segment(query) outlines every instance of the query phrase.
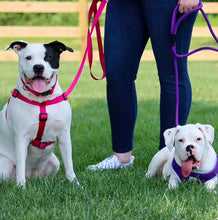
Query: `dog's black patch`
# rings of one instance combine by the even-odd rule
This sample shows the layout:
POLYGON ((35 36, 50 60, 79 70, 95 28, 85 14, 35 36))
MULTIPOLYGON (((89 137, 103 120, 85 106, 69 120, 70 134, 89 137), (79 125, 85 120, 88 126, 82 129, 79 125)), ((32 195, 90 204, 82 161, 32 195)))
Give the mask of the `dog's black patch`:
POLYGON ((60 54, 64 51, 68 50, 68 51, 72 52, 74 51, 70 48, 66 46, 63 43, 56 41, 46 44, 44 44, 45 50, 46 48, 44 60, 49 63, 52 68, 54 68, 54 69, 59 67, 60 54))
POLYGON ((56 52, 53 48, 48 46, 49 47, 45 46, 46 49, 45 54, 44 60, 47 62, 49 62, 50 66, 54 69, 57 69, 59 66, 60 54, 56 52))

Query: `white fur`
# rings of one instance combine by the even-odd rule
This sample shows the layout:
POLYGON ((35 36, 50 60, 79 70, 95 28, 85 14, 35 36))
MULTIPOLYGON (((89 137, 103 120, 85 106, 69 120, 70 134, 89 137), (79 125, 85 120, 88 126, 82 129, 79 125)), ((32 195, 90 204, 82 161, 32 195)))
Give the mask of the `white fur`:
MULTIPOLYGON (((6 104, 0 114, 0 180, 10 179, 11 180, 16 180, 17 185, 25 187, 26 178, 32 179, 38 176, 52 176, 56 174, 59 169, 60 165, 59 161, 53 152, 55 144, 48 146, 44 149, 40 149, 31 145, 30 142, 36 138, 39 124, 39 106, 34 106, 22 101, 17 98, 11 97, 9 105, 6 104), (7 112, 7 120, 6 117, 6 110, 7 112)), ((76 177, 73 168, 71 142, 70 132, 71 120, 71 108, 68 101, 63 101, 57 104, 47 106, 46 109, 48 114, 48 118, 44 132, 42 141, 51 141, 58 142, 59 147, 66 172, 67 179, 71 181, 76 180, 76 177)), ((43 77, 48 78, 53 77, 51 83, 47 84, 47 89, 51 88, 54 85, 58 69, 52 69, 48 62, 44 62, 45 49, 43 44, 28 44, 25 48, 21 49, 17 44, 13 48, 19 56, 19 74, 16 87, 22 95, 31 100, 41 102, 55 98, 63 93, 58 83, 56 85, 52 95, 42 96, 37 97, 23 88, 21 78, 25 79, 24 74, 29 78, 33 78, 33 66, 36 64, 40 64, 44 66, 43 77), (27 60, 26 56, 32 56, 33 60, 27 60)))
MULTIPOLYGON (((181 166, 181 161, 186 161, 190 155, 189 154, 186 149, 187 145, 192 145, 195 159, 201 162, 196 172, 209 172, 215 167, 216 161, 216 154, 211 144, 214 139, 214 128, 210 125, 202 125, 198 123, 194 125, 191 124, 182 126, 178 126, 174 128, 168 129, 164 132, 165 141, 166 147, 161 150, 155 154, 150 163, 145 177, 151 177, 158 173, 162 175, 165 180, 169 179, 169 188, 177 188, 179 181, 177 177, 171 169, 171 164, 174 157, 177 163, 177 164, 181 166)), ((204 183, 208 190, 213 190, 218 182, 218 178, 217 176, 212 179, 204 183)))

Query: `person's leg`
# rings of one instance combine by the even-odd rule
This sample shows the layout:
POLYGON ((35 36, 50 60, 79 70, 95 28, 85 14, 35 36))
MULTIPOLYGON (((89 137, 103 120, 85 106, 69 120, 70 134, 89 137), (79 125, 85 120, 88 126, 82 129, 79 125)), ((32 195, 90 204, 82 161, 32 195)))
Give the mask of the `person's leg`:
POLYGON ((107 6, 105 28, 105 42, 104 46, 105 50, 106 77, 107 81, 107 97, 108 107, 111 125, 112 141, 112 148, 119 161, 123 163, 127 163, 132 159, 131 154, 133 147, 133 142, 134 130, 137 113, 137 101, 135 85, 134 81, 135 81, 141 56, 148 38, 142 18, 138 0, 110 0, 107 6))
POLYGON ((134 129, 137 112, 137 99, 134 81, 135 81, 141 56, 146 42, 147 41, 146 36, 145 29, 138 1, 132 0, 111 0, 108 5, 106 18, 105 31, 105 60, 106 66, 107 88, 107 97, 111 126, 113 151, 119 154, 130 152, 133 148, 133 143, 134 129))
MULTIPOLYGON (((145 18, 151 40, 154 53, 156 60, 158 71, 160 83, 160 138, 159 149, 163 148, 165 144, 163 133, 166 129, 175 126, 176 93, 175 90, 175 76, 173 60, 171 50, 171 44, 170 27, 172 14, 173 10, 176 5, 178 1, 176 0, 155 0, 153 1, 142 1, 146 5, 144 13, 145 18)), ((178 59, 179 83, 179 124, 182 125, 186 124, 190 110, 191 106, 192 96, 191 86, 188 74, 187 65, 187 57, 182 59, 178 59)), ((192 30, 194 22, 196 17, 196 13, 186 19, 181 25, 178 31, 176 43, 177 47, 177 51, 182 54, 187 52, 189 48, 192 30)))

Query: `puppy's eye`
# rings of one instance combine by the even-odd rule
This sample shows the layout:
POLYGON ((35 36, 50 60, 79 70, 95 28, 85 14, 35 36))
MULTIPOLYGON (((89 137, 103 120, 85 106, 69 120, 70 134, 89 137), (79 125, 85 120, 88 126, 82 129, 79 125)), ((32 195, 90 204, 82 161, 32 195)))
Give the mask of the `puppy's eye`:
POLYGON ((31 60, 33 58, 31 56, 27 56, 26 59, 27 60, 31 60))
POLYGON ((195 140, 197 140, 197 142, 199 142, 203 139, 199 137, 195 140))
POLYGON ((51 61, 52 59, 52 57, 50 56, 45 56, 44 60, 47 61, 51 61))
POLYGON ((178 141, 179 143, 183 143, 184 141, 184 139, 179 139, 178 141))

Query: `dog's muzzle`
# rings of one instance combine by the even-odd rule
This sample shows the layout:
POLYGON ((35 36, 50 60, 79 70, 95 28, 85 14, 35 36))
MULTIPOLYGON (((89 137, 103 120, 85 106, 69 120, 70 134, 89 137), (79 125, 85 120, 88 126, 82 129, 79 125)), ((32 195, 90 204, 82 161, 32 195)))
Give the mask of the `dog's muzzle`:
POLYGON ((33 70, 36 76, 42 77, 43 75, 44 70, 44 66, 40 64, 36 65, 34 65, 33 68, 33 70))
POLYGON ((193 145, 189 145, 186 147, 186 151, 190 154, 191 157, 193 155, 192 151, 194 148, 194 146, 193 145))

